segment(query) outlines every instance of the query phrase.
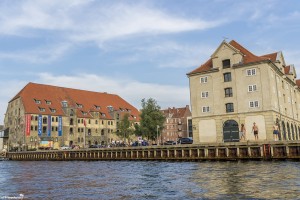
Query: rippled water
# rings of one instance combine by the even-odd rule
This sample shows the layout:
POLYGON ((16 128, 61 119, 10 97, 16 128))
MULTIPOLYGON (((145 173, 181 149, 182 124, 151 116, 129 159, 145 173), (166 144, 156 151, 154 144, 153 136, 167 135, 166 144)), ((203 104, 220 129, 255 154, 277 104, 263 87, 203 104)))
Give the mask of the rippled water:
POLYGON ((24 194, 25 199, 143 199, 300 199, 300 162, 269 162, 259 161, 237 162, 164 162, 100 161, 88 162, 80 161, 64 162, 46 161, 30 162, 4 161, 0 163, 0 198, 17 196, 24 194))

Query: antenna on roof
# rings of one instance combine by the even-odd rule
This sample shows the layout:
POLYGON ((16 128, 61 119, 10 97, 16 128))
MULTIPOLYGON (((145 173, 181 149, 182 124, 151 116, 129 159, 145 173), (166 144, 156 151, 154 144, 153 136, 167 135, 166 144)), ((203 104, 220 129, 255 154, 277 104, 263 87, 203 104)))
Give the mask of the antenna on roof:
POLYGON ((223 41, 226 41, 228 39, 230 39, 224 36, 223 37, 223 41))

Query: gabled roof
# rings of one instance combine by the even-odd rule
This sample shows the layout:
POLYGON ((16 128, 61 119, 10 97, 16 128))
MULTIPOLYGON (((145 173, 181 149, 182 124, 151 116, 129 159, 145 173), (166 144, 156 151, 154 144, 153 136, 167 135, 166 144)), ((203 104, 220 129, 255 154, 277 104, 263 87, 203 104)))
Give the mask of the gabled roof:
POLYGON ((109 113, 108 106, 112 106, 114 108, 125 108, 131 111, 131 115, 135 116, 137 121, 139 121, 139 111, 123 99, 117 95, 113 94, 95 92, 75 89, 40 84, 32 83, 28 83, 10 102, 18 98, 21 98, 25 109, 25 113, 31 114, 54 115, 58 116, 60 115, 64 116, 65 114, 62 108, 62 102, 66 101, 69 107, 76 108, 77 111, 76 116, 82 118, 91 118, 91 112, 98 112, 105 115, 99 118, 112 119, 109 113), (46 110, 44 112, 40 112, 40 108, 44 108, 46 110), (50 109, 55 109, 56 113, 52 113, 50 109), (38 105, 36 102, 37 99, 40 103, 38 105))
POLYGON ((181 118, 185 117, 185 115, 187 112, 190 113, 189 106, 185 106, 187 107, 178 108, 172 107, 174 108, 170 108, 163 110, 161 110, 166 117, 172 116, 170 117, 172 118, 181 118))
MULTIPOLYGON (((227 44, 224 40, 221 45, 224 44, 225 44, 235 51, 242 54, 243 55, 243 59, 242 63, 245 64, 262 61, 266 60, 270 60, 274 62, 277 58, 277 56, 278 52, 261 56, 257 56, 245 48, 234 40, 233 40, 228 43, 227 44)), ((212 58, 209 59, 209 60, 205 62, 205 63, 194 70, 188 73, 187 75, 192 75, 190 74, 198 73, 207 72, 213 69, 212 62, 212 58)), ((216 54, 216 51, 215 51, 213 55, 216 54)))

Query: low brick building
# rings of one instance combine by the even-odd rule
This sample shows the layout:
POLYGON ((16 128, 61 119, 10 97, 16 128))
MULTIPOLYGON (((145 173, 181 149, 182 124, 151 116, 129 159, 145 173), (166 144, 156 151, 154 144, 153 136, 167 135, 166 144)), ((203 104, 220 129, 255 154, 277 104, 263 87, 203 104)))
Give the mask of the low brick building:
POLYGON ((175 107, 162 110, 163 113, 166 118, 165 124, 161 134, 161 143, 163 143, 167 141, 177 141, 178 138, 186 137, 190 137, 192 134, 188 132, 192 131, 189 127, 188 123, 191 118, 191 113, 188 105, 185 107, 179 108, 175 108, 175 107))

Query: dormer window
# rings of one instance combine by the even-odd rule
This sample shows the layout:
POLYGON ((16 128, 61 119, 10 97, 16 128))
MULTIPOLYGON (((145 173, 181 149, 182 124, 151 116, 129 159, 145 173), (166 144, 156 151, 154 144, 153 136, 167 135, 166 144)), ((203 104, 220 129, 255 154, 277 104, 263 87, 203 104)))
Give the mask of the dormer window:
POLYGON ((34 99, 35 103, 37 104, 41 104, 41 101, 37 99, 34 99))
POLYGON ((47 105, 51 105, 53 103, 51 102, 52 101, 46 100, 45 101, 47 105))
POLYGON ((105 113, 101 113, 101 116, 104 117, 106 116, 105 113))
POLYGON ((81 111, 84 116, 88 115, 87 114, 87 112, 81 111))
POLYGON ((83 108, 83 105, 82 104, 76 103, 77 107, 79 108, 83 108))
POLYGON ((110 105, 108 106, 107 107, 110 112, 114 111, 114 110, 113 106, 110 105))
POLYGON ((50 108, 50 112, 52 113, 56 113, 56 109, 50 108))
POLYGON ((227 59, 222 61, 223 67, 223 69, 228 68, 230 68, 230 59, 227 59))
POLYGON ((131 112, 131 110, 127 108, 126 109, 127 112, 131 112))
POLYGON ((97 105, 94 105, 97 110, 100 110, 101 107, 97 105))
POLYGON ((61 104, 62 102, 62 107, 65 108, 69 107, 68 106, 68 102, 66 101, 62 101, 61 104))
POLYGON ((39 111, 41 112, 45 112, 45 108, 43 108, 39 107, 39 111))

